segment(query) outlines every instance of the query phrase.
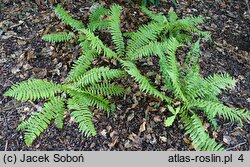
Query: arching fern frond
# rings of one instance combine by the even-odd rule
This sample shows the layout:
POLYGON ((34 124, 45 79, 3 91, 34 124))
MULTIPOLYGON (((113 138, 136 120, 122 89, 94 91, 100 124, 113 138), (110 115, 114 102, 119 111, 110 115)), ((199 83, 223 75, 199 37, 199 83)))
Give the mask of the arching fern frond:
POLYGON ((93 68, 85 73, 82 77, 77 80, 78 81, 73 84, 77 87, 84 87, 90 84, 93 84, 102 81, 108 81, 112 79, 120 77, 126 74, 125 73, 125 72, 121 70, 114 69, 110 69, 107 67, 99 67, 97 68, 93 68))
POLYGON ((75 35, 71 32, 67 33, 69 32, 59 32, 57 33, 47 34, 42 37, 42 40, 49 42, 64 42, 69 41, 74 38, 75 35))
POLYGON ((208 134, 207 134, 203 125, 200 119, 197 115, 193 113, 193 114, 191 117, 186 114, 187 113, 182 113, 184 114, 181 114, 181 119, 184 123, 184 125, 186 132, 185 134, 188 134, 191 138, 196 150, 211 151, 223 151, 224 149, 222 145, 217 143, 215 140, 215 139, 210 138, 208 134))
POLYGON ((186 84, 185 85, 185 91, 187 95, 188 96, 192 99, 196 99, 197 97, 205 99, 211 101, 218 101, 216 96, 221 93, 221 90, 225 90, 232 87, 235 83, 235 81, 227 74, 214 74, 206 78, 201 77, 197 71, 194 72, 190 71, 189 72, 183 79, 186 84))
POLYGON ((211 37, 209 33, 204 31, 202 31, 196 27, 198 24, 203 23, 203 18, 201 17, 190 17, 188 18, 180 19, 173 22, 172 23, 171 25, 172 29, 171 31, 175 32, 182 31, 187 31, 191 32, 196 33, 200 36, 204 37, 206 39, 211 40, 211 37))
POLYGON ((124 53, 125 49, 125 45, 123 40, 123 36, 122 35, 120 22, 121 22, 120 18, 122 10, 122 8, 121 7, 117 5, 113 5, 110 10, 109 13, 109 14, 111 18, 109 22, 109 26, 112 38, 112 43, 113 41, 116 46, 116 48, 115 48, 118 55, 118 56, 122 56, 124 53))
POLYGON ((73 64, 72 68, 69 73, 66 79, 67 82, 76 81, 83 76, 86 72, 91 66, 91 64, 92 60, 96 57, 97 53, 91 50, 85 50, 84 53, 84 55, 80 56, 77 61, 73 64))
POLYGON ((90 92, 90 93, 98 95, 105 95, 103 96, 110 95, 121 95, 124 91, 124 89, 116 85, 108 83, 101 83, 97 84, 92 84, 92 85, 85 88, 84 91, 90 92))
POLYGON ((76 30, 78 30, 82 28, 84 28, 84 26, 82 22, 71 17, 71 15, 66 12, 62 6, 58 5, 55 9, 55 13, 65 24, 70 26, 76 30))
POLYGON ((65 112, 63 99, 62 99, 59 97, 54 97, 56 98, 52 98, 50 102, 45 103, 43 109, 39 112, 30 117, 29 120, 22 124, 17 128, 20 130, 25 129, 25 141, 27 145, 31 145, 34 140, 46 129, 50 123, 52 119, 56 118, 57 114, 63 112, 64 110, 65 112))
POLYGON ((200 109, 204 110, 207 115, 212 115, 209 117, 215 117, 215 115, 219 115, 217 116, 222 117, 226 120, 228 120, 234 122, 238 122, 243 126, 242 120, 249 121, 250 121, 250 115, 248 111, 244 109, 239 109, 228 107, 218 102, 208 101, 200 99, 196 99, 198 100, 194 100, 189 104, 191 104, 199 109, 200 109))
POLYGON ((109 10, 104 7, 101 5, 99 5, 95 10, 91 11, 91 14, 89 18, 89 26, 88 26, 91 31, 92 31, 108 28, 109 26, 109 21, 106 19, 103 18, 108 14, 109 10))
POLYGON ((185 58, 184 64, 184 68, 185 67, 187 71, 191 70, 194 66, 198 64, 198 61, 201 55, 200 46, 200 39, 199 39, 194 43, 192 44, 190 49, 185 58))
POLYGON ((104 56, 108 58, 117 58, 117 57, 116 53, 112 51, 109 47, 105 46, 101 40, 96 36, 95 37, 94 33, 89 30, 85 29, 81 29, 81 30, 86 36, 86 40, 88 40, 91 48, 97 52, 99 55, 102 51, 103 52, 104 56))
POLYGON ((179 98, 185 102, 188 103, 188 101, 185 96, 183 90, 180 79, 181 78, 180 73, 180 68, 178 63, 176 59, 176 52, 178 48, 180 45, 178 41, 176 39, 172 38, 171 37, 164 47, 163 45, 163 51, 167 53, 168 54, 166 59, 167 59, 168 70, 167 71, 168 75, 171 80, 173 88, 173 93, 174 91, 175 96, 179 98))
POLYGON ((4 93, 4 96, 7 96, 16 98, 18 100, 23 101, 32 100, 36 100, 42 98, 47 98, 52 97, 57 93, 62 91, 61 86, 49 81, 38 79, 29 79, 31 80, 24 81, 20 83, 14 84, 8 91, 4 93))
POLYGON ((205 80, 210 86, 213 91, 214 95, 217 95, 221 93, 221 90, 225 90, 230 88, 234 86, 236 82, 229 74, 225 73, 223 75, 223 73, 221 74, 215 74, 211 75, 206 78, 205 79, 205 80))
POLYGON ((127 55, 128 57, 132 57, 135 51, 141 47, 144 46, 153 41, 156 41, 158 37, 159 34, 161 33, 165 26, 162 22, 160 23, 152 21, 149 24, 141 26, 138 31, 135 32, 130 35, 131 39, 131 41, 129 41, 127 48, 127 55))
POLYGON ((129 75, 131 75, 139 84, 140 89, 146 93, 147 93, 163 100, 164 100, 169 103, 172 101, 170 98, 164 95, 153 86, 152 86, 150 82, 145 76, 141 75, 137 68, 136 67, 132 62, 128 61, 122 61, 122 64, 129 75))
POLYGON ((74 98, 68 100, 68 108, 73 111, 70 115, 79 125, 79 131, 83 133, 86 137, 94 136, 96 135, 96 131, 94 126, 92 122, 93 118, 93 114, 89 111, 89 109, 84 103, 84 101, 79 101, 74 98))
POLYGON ((114 111, 115 107, 114 104, 112 104, 105 98, 99 95, 96 95, 89 92, 85 91, 82 90, 71 86, 67 86, 67 93, 71 96, 75 98, 77 100, 82 101, 88 106, 94 106, 101 110, 105 111, 109 114, 110 112, 114 111))
POLYGON ((54 119, 54 123, 57 128, 62 129, 63 128, 64 116, 66 110, 63 105, 62 107, 61 105, 61 108, 58 107, 58 109, 56 115, 54 119))
POLYGON ((26 120, 19 124, 17 128, 15 128, 19 131, 21 131, 29 127, 29 125, 33 124, 32 123, 31 120, 32 122, 32 118, 31 117, 35 116, 33 115, 27 120, 26 120))
POLYGON ((155 42, 150 42, 150 43, 139 48, 132 53, 130 53, 127 57, 127 59, 132 61, 135 60, 142 58, 148 57, 151 56, 156 55, 156 51, 159 45, 161 45, 161 43, 154 41, 155 42))
POLYGON ((143 7, 141 8, 143 13, 144 13, 148 16, 151 17, 149 18, 157 22, 167 22, 167 18, 161 14, 154 14, 149 10, 145 7, 143 7))

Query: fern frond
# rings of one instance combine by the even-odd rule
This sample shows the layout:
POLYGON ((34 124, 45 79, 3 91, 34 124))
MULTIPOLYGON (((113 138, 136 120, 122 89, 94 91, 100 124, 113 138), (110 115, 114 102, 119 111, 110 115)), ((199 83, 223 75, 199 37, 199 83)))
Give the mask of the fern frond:
POLYGON ((117 5, 113 5, 110 10, 109 13, 109 14, 111 18, 109 22, 109 26, 112 38, 112 40, 116 46, 116 51, 118 55, 118 56, 122 56, 124 53, 125 49, 125 45, 123 40, 123 36, 122 35, 120 22, 121 22, 120 16, 121 16, 122 9, 121 7, 117 5))
POLYGON ((196 107, 205 111, 205 112, 210 118, 214 118, 216 114, 217 115, 220 117, 222 117, 226 120, 234 122, 238 122, 243 126, 242 120, 243 121, 250 121, 250 115, 248 111, 244 109, 239 109, 228 107, 218 102, 209 101, 198 99, 197 100, 193 100, 190 104, 192 104, 192 106, 196 107))
POLYGON ((122 64, 129 75, 131 75, 139 84, 140 89, 146 93, 147 93, 163 100, 164 100, 169 103, 172 101, 170 98, 164 95, 153 86, 152 86, 150 82, 145 76, 141 75, 137 68, 136 67, 132 62, 128 61, 122 61, 122 64))
POLYGON ((102 41, 89 30, 85 29, 81 29, 80 31, 82 31, 86 36, 86 40, 88 40, 90 44, 90 47, 94 50, 99 54, 102 52, 103 52, 104 56, 108 58, 117 58, 117 57, 116 53, 112 51, 109 47, 105 46, 102 41))
POLYGON ((88 26, 91 31, 92 31, 108 28, 109 26, 109 22, 108 20, 104 20, 103 17, 107 15, 109 11, 109 10, 104 7, 101 5, 99 5, 95 10, 91 12, 91 14, 89 18, 89 26, 88 26))
POLYGON ((188 98, 189 99, 193 99, 200 98, 212 101, 218 101, 218 99, 214 93, 212 88, 211 85, 206 82, 199 73, 199 70, 198 70, 193 67, 186 75, 182 80, 185 83, 183 88, 185 93, 188 98))
POLYGON ((47 128, 53 118, 54 119, 57 115, 57 114, 65 110, 64 107, 64 100, 59 97, 54 97, 56 98, 52 98, 50 102, 45 103, 43 108, 39 113, 35 114, 33 114, 26 123, 28 124, 24 125, 23 125, 17 129, 25 129, 25 141, 27 145, 31 145, 34 140, 47 128))
POLYGON ((169 75, 168 72, 169 67, 168 64, 166 57, 163 52, 160 48, 160 46, 154 51, 157 51, 157 54, 159 58, 160 70, 162 74, 162 76, 164 83, 165 86, 168 91, 173 91, 173 88, 171 80, 169 75))
POLYGON ((167 71, 168 75, 171 80, 173 88, 173 91, 176 97, 178 97, 184 101, 184 102, 188 103, 188 101, 186 98, 182 89, 182 87, 180 79, 180 73, 179 69, 180 69, 179 65, 176 59, 176 52, 178 48, 180 45, 178 41, 174 38, 170 38, 168 42, 164 47, 163 45, 163 52, 166 52, 168 55, 166 59, 167 59, 167 63, 168 67, 167 71))
POLYGON ((167 21, 166 17, 161 14, 154 14, 149 10, 145 7, 143 7, 141 8, 143 13, 144 13, 149 17, 151 17, 149 18, 157 22, 167 22, 167 21))
POLYGON ((176 23, 176 21, 178 18, 177 14, 175 12, 171 11, 169 11, 168 14, 168 19, 171 24, 173 24, 175 21, 176 23))
POLYGON ((120 77, 126 74, 125 73, 125 72, 121 70, 114 69, 110 69, 107 67, 99 67, 97 68, 93 68, 85 73, 82 77, 77 80, 78 81, 73 84, 77 87, 84 87, 90 84, 93 84, 102 81, 108 81, 112 79, 120 77))
POLYGON ((18 125, 17 130, 20 131, 21 131, 27 128, 32 124, 31 119, 32 121, 33 114, 29 119, 24 121, 18 125))
POLYGON ((53 97, 56 93, 61 92, 61 85, 58 85, 52 82, 49 82, 45 80, 37 79, 29 79, 31 80, 24 81, 20 83, 14 84, 8 91, 4 93, 4 96, 14 97, 16 99, 22 101, 32 100, 36 100, 42 98, 46 98, 53 97))
POLYGON ((108 114, 113 111, 114 111, 115 107, 114 105, 110 103, 107 99, 99 95, 96 95, 89 92, 85 91, 82 90, 71 86, 67 86, 67 93, 72 97, 73 97, 78 100, 82 101, 88 106, 94 106, 101 110, 103 110, 107 112, 108 114))
POLYGON ((73 65, 66 79, 67 82, 76 81, 83 76, 86 72, 91 66, 92 60, 96 57, 96 53, 94 51, 90 50, 85 50, 83 55, 78 58, 78 59, 73 65))
POLYGON ((200 24, 204 23, 204 18, 202 17, 186 17, 188 18, 180 19, 177 21, 181 23, 178 24, 186 25, 183 27, 196 26, 200 24))
POLYGON ((79 124, 79 131, 83 133, 86 137, 94 136, 96 135, 96 131, 94 126, 92 122, 93 118, 93 114, 89 111, 89 108, 85 105, 83 101, 75 100, 77 99, 73 98, 68 100, 68 107, 71 111, 72 110, 74 111, 70 114, 73 119, 79 124))
POLYGON ((70 33, 66 32, 59 32, 57 33, 53 33, 44 35, 42 38, 42 40, 49 42, 64 42, 69 41, 75 37, 75 35, 73 33, 69 32, 70 33))
POLYGON ((213 91, 214 94, 217 95, 221 93, 221 90, 225 90, 230 88, 234 86, 236 82, 229 74, 225 73, 223 75, 223 73, 221 74, 215 74, 211 75, 206 78, 205 79, 205 80, 210 86, 213 91))
POLYGON ((132 53, 132 51, 128 56, 127 54, 127 59, 132 61, 135 60, 142 58, 148 57, 154 55, 156 55, 156 51, 159 45, 161 45, 161 43, 154 41, 155 42, 150 42, 150 43, 139 48, 132 53))
POLYGON ((121 95, 125 90, 122 88, 116 85, 108 83, 100 83, 98 84, 93 84, 84 89, 84 91, 90 92, 90 93, 98 95, 105 95, 103 96, 110 95, 121 95))
POLYGON ((192 99, 196 99, 197 97, 202 98, 206 100, 218 102, 218 98, 216 96, 220 94, 221 92, 221 90, 225 90, 232 87, 235 83, 235 81, 227 74, 214 74, 206 78, 202 78, 196 69, 194 73, 192 70, 184 77, 183 81, 186 83, 185 90, 185 91, 188 97, 192 99))
POLYGON ((192 36, 188 34, 181 33, 177 33, 175 36, 176 39, 181 42, 185 43, 187 41, 191 42, 192 38, 192 36))
POLYGON ((57 128, 62 129, 63 128, 64 116, 66 109, 65 110, 64 106, 60 106, 62 107, 58 107, 57 110, 56 115, 54 119, 54 123, 57 128))
POLYGON ((223 144, 218 144, 215 140, 215 139, 210 138, 208 134, 207 134, 203 125, 200 119, 197 115, 193 113, 193 114, 191 117, 186 114, 187 113, 182 113, 184 114, 181 114, 181 119, 184 123, 184 125, 186 132, 185 134, 188 134, 191 138, 196 150, 211 151, 223 151, 224 149, 222 145, 223 144))
POLYGON ((211 40, 211 37, 209 33, 207 32, 202 31, 195 27, 198 25, 204 22, 204 18, 202 17, 190 17, 182 19, 178 19, 178 18, 175 12, 169 12, 168 17, 168 19, 170 23, 168 27, 168 29, 169 27, 170 37, 174 37, 181 31, 186 31, 196 33, 200 36, 204 37, 206 39, 211 40))
POLYGON ((162 22, 160 23, 152 21, 149 24, 141 26, 138 31, 135 32, 130 35, 131 39, 131 41, 129 41, 127 48, 127 56, 129 57, 133 56, 133 54, 135 51, 143 46, 144 46, 153 41, 156 41, 158 37, 159 34, 161 33, 165 26, 162 22))
POLYGON ((182 31, 186 31, 196 33, 200 36, 203 37, 208 40, 211 40, 211 35, 207 32, 202 31, 197 28, 196 29, 196 25, 200 22, 201 22, 202 18, 196 17, 198 18, 188 18, 177 20, 177 21, 173 23, 172 27, 173 27, 172 31, 177 31, 175 32, 182 31))
POLYGON ((65 24, 70 26, 76 30, 78 30, 82 28, 84 28, 84 26, 82 22, 71 17, 71 15, 66 12, 62 6, 58 5, 57 6, 55 9, 55 13, 65 24))
POLYGON ((189 52, 188 51, 186 58, 185 56, 184 67, 188 70, 189 70, 193 68, 193 66, 197 65, 200 57, 201 56, 200 45, 200 39, 199 39, 194 43, 192 44, 190 49, 189 52))

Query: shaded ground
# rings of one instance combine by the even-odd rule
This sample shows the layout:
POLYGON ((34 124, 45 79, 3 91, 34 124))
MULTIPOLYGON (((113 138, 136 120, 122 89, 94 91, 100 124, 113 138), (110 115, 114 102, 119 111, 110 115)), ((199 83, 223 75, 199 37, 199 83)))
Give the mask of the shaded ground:
MULTIPOLYGON (((40 5, 30 2, 5 2, 0 4, 0 70, 1 74, 0 83, 0 150, 193 150, 189 138, 184 133, 182 124, 176 121, 172 127, 166 129, 162 126, 164 118, 168 115, 165 111, 165 106, 156 99, 145 95, 139 91, 138 86, 132 79, 118 80, 120 84, 132 89, 122 97, 115 97, 111 100, 116 101, 117 109, 109 118, 104 113, 94 111, 95 115, 94 121, 99 135, 86 139, 78 132, 77 124, 66 118, 63 130, 58 129, 52 125, 37 139, 31 147, 27 147, 23 140, 23 134, 15 129, 20 122, 28 117, 31 111, 36 111, 43 103, 20 103, 10 98, 6 98, 1 95, 14 83, 31 78, 44 78, 58 82, 63 82, 72 62, 79 56, 79 49, 73 43, 54 45, 41 41, 41 36, 47 32, 59 30, 65 28, 55 16, 49 5, 40 5)), ((180 17, 195 16, 199 15, 209 17, 202 28, 211 32, 214 42, 210 43, 202 43, 203 57, 200 63, 203 76, 216 72, 228 72, 238 81, 236 87, 230 91, 222 94, 221 99, 224 103, 237 107, 250 109, 250 15, 247 4, 243 1, 194 1, 190 4, 183 0, 175 9, 180 17)), ((220 119, 217 132, 211 134, 229 150, 250 150, 250 127, 246 122, 243 129, 237 124, 227 123, 220 119)), ((129 7, 124 9, 122 26, 123 30, 134 30, 141 24, 147 22, 147 18, 139 12, 138 7, 129 7)), ((88 10, 93 5, 89 2, 77 2, 69 5, 65 4, 66 9, 72 12, 75 17, 86 21, 89 15, 88 10)), ((154 58, 140 62, 143 73, 153 78, 157 77, 157 67, 154 58)), ((164 1, 160 8, 152 7, 152 10, 166 13, 172 5, 164 1)), ((102 63, 106 61, 100 59, 96 63, 102 63)), ((108 42, 108 38, 102 36, 104 40, 108 42)), ((209 124, 205 123, 209 127, 209 124)))

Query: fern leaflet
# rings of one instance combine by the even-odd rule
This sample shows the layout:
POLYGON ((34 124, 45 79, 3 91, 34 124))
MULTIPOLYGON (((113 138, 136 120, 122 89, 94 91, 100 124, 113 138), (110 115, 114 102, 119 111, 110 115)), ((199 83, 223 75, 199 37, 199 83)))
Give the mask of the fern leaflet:
POLYGON ((59 32, 57 33, 47 34, 42 37, 42 40, 49 42, 55 42, 53 43, 58 42, 64 42, 69 41, 74 38, 74 34, 70 32, 69 33, 67 32, 59 32))
POLYGON ((29 79, 31 80, 24 81, 20 83, 14 84, 8 91, 4 93, 4 96, 7 96, 16 98, 18 100, 23 101, 32 100, 36 100, 42 98, 47 98, 52 97, 57 93, 62 91, 61 86, 53 83, 54 82, 49 82, 45 80, 37 79, 29 79))
POLYGON ((71 113, 71 117, 79 124, 79 131, 83 133, 86 137, 94 136, 96 135, 96 131, 94 126, 92 122, 93 118, 93 114, 89 111, 88 107, 85 105, 83 101, 75 100, 77 99, 73 98, 68 100, 68 108, 74 111, 71 113))

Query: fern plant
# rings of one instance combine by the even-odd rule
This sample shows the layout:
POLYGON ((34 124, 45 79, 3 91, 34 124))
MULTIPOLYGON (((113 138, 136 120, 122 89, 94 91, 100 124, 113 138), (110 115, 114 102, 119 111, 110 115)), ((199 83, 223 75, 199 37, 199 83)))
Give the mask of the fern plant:
POLYGON ((171 106, 169 109, 174 115, 166 119, 165 126, 169 126, 172 125, 174 119, 179 115, 184 125, 187 134, 190 135, 196 150, 223 150, 222 145, 216 143, 215 139, 210 138, 199 116, 201 112, 214 127, 216 130, 216 118, 222 118, 227 121, 238 122, 242 125, 242 121, 250 121, 250 117, 249 112, 245 109, 238 109, 227 106, 221 103, 217 97, 221 92, 221 90, 226 90, 235 85, 235 81, 227 74, 214 74, 204 78, 199 73, 198 61, 200 56, 199 44, 199 40, 193 44, 190 50, 187 54, 184 65, 181 67, 176 58, 176 52, 179 47, 183 45, 178 42, 175 38, 170 38, 166 47, 162 47, 160 46, 156 53, 159 58, 161 71, 164 79, 164 83, 168 91, 172 92, 177 100, 181 102, 175 111, 171 106))
POLYGON ((77 40, 83 51, 83 55, 78 58, 68 75, 64 84, 56 84, 48 81, 35 79, 26 81, 15 85, 5 93, 5 96, 10 96, 22 101, 31 100, 37 100, 41 98, 47 99, 43 109, 39 112, 32 115, 30 118, 19 125, 18 130, 26 129, 25 138, 26 143, 30 145, 37 136, 46 129, 53 119, 56 126, 60 128, 62 127, 66 107, 71 111, 71 115, 79 125, 80 131, 87 136, 92 136, 96 134, 92 121, 93 116, 88 107, 94 106, 109 113, 114 110, 114 105, 109 102, 104 96, 123 94, 123 89, 109 82, 112 79, 126 75, 125 72, 134 78, 135 81, 139 83, 139 87, 142 91, 158 98, 168 103, 168 107, 173 116, 165 120, 165 126, 169 126, 173 123, 175 119, 180 117, 186 129, 186 133, 190 135, 197 150, 222 150, 222 146, 209 136, 198 115, 202 112, 216 129, 216 117, 221 117, 227 120, 241 123, 250 120, 248 110, 231 108, 223 104, 218 100, 217 95, 221 93, 221 90, 225 90, 233 86, 236 82, 227 74, 215 74, 206 78, 202 77, 199 72, 198 60, 200 56, 199 47, 199 40, 192 45, 190 50, 187 54, 184 64, 181 66, 176 58, 176 52, 179 47, 185 46, 185 41, 190 41, 194 32, 200 37, 209 38, 209 34, 198 29, 197 25, 203 22, 202 18, 194 18, 178 19, 176 14, 172 11, 167 18, 160 14, 154 14, 143 7, 143 10, 152 20, 147 24, 140 27, 136 32, 126 33, 121 32, 121 21, 120 17, 122 10, 121 6, 114 5, 109 9, 99 6, 91 12, 87 28, 79 21, 70 16, 61 6, 56 6, 55 11, 56 15, 67 25, 72 26, 73 32, 65 31, 44 35, 43 40, 51 42, 65 42, 71 40, 77 40), (141 74, 139 69, 135 66, 135 61, 140 58, 150 57, 151 56, 158 56, 162 76, 167 92, 163 93, 154 86, 149 79, 141 74), (91 68, 91 61, 98 56, 104 56, 108 58, 116 59, 122 66, 124 70, 110 69, 107 67, 101 67, 91 68), (95 32, 104 29, 111 33, 112 46, 110 47, 103 43, 95 32), (175 101, 180 101, 180 105, 176 106, 173 105, 175 101), (174 96, 174 98, 166 96, 171 92, 174 96))
MULTIPOLYGON (((58 128, 62 128, 65 115, 67 108, 70 112, 70 116, 79 124, 79 129, 86 137, 96 135, 96 131, 93 122, 93 115, 90 109, 93 106, 108 113, 112 112, 115 108, 114 104, 110 103, 106 96, 119 95, 123 93, 124 89, 110 82, 112 79, 124 76, 126 72, 116 69, 111 69, 107 67, 91 67, 92 61, 99 53, 88 48, 92 46, 86 41, 80 44, 84 48, 83 53, 73 65, 64 84, 57 84, 49 81, 38 79, 32 79, 15 84, 3 95, 13 97, 21 101, 25 101, 29 100, 34 101, 42 99, 46 100, 43 109, 39 112, 34 112, 30 118, 19 125, 17 130, 25 130, 25 141, 27 145, 31 145, 34 140, 44 131, 47 129, 53 119, 55 124, 58 128)), ((66 24, 71 26, 76 31, 83 28, 83 24, 79 21, 74 19, 59 5, 55 10, 56 15, 66 24)), ((49 34, 43 36, 42 40, 53 42, 64 42, 78 37, 72 32, 61 32, 57 33, 49 34)))
MULTIPOLYGON (((164 122, 166 126, 170 126, 173 122, 179 116, 184 124, 186 132, 192 139, 196 150, 223 150, 222 145, 217 143, 214 139, 209 136, 198 115, 201 111, 216 129, 216 118, 221 117, 228 121, 239 122, 242 126, 242 121, 250 121, 249 111, 242 109, 238 109, 227 106, 221 103, 217 97, 221 92, 221 90, 225 90, 234 86, 235 82, 228 74, 215 74, 205 78, 199 74, 199 70, 198 61, 200 57, 199 40, 192 45, 190 51, 188 52, 183 66, 180 65, 176 57, 176 52, 179 47, 185 46, 185 42, 191 40, 192 33, 196 33, 198 36, 210 39, 210 35, 206 32, 199 30, 196 26, 204 21, 201 17, 194 18, 178 19, 175 13, 170 13, 168 18, 159 14, 155 15, 146 9, 142 9, 152 18, 152 21, 146 25, 141 26, 138 31, 126 34, 129 40, 126 46, 118 24, 120 20, 117 13, 121 13, 119 9, 114 10, 114 8, 119 8, 119 6, 112 6, 110 13, 109 32, 111 33, 113 41, 116 46, 116 54, 115 58, 122 64, 127 73, 133 77, 139 84, 141 90, 156 97, 160 98, 170 104, 169 109, 174 114, 164 122), (151 84, 150 80, 141 74, 134 63, 135 59, 152 56, 158 56, 164 84, 169 92, 174 94, 174 100, 168 97, 158 90, 151 84), (175 111, 172 106, 172 102, 177 100, 181 102, 175 111), (189 32, 190 35, 185 34, 182 32, 189 32), (120 12, 114 12, 118 10, 120 12)), ((94 48, 98 48, 96 45, 94 48)))

